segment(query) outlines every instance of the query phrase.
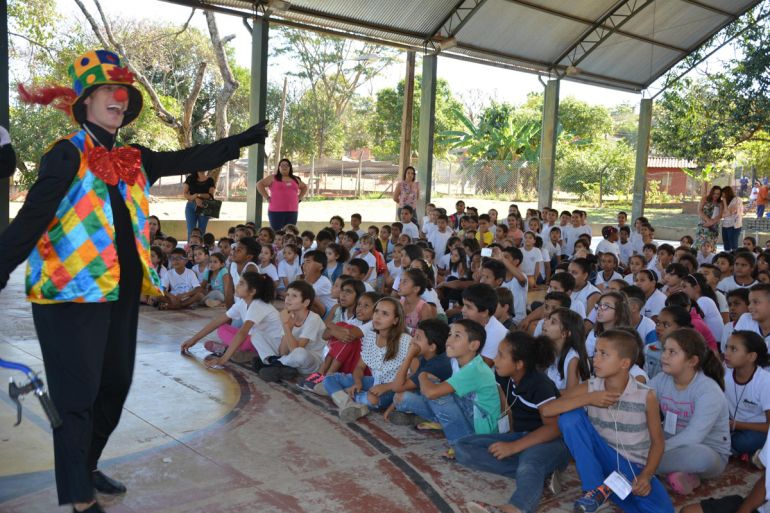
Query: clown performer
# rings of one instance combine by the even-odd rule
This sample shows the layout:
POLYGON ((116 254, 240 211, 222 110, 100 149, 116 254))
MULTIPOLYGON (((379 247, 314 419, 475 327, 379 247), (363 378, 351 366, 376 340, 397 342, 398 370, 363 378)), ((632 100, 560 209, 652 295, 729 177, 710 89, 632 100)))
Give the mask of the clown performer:
POLYGON ((134 78, 115 53, 99 49, 82 55, 68 68, 74 87, 49 87, 28 91, 19 85, 22 101, 54 106, 67 112, 80 128, 54 142, 41 159, 37 178, 15 220, 0 236, 0 291, 6 286, 11 272, 26 259, 26 289, 42 353, 51 397, 64 423, 53 432, 56 480, 59 504, 72 504, 75 511, 102 512, 94 493, 123 494, 126 486, 98 470, 100 456, 119 419, 131 384, 135 357, 140 295, 162 295, 159 277, 151 265, 149 248, 148 199, 151 184, 163 176, 185 174, 215 168, 239 156, 241 148, 266 141, 265 121, 239 134, 211 143, 173 152, 157 152, 138 145, 123 146, 116 141, 119 129, 135 120, 142 110, 142 94, 133 84, 134 78))

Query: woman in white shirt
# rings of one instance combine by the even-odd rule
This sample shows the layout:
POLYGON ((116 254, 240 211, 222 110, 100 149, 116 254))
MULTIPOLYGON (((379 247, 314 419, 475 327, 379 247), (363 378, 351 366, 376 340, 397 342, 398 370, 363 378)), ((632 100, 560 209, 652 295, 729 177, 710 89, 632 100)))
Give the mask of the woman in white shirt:
POLYGON ((699 273, 687 275, 682 281, 683 290, 693 302, 696 302, 702 311, 704 321, 717 341, 721 340, 724 327, 721 314, 717 305, 716 296, 712 288, 708 284, 705 277, 699 273))

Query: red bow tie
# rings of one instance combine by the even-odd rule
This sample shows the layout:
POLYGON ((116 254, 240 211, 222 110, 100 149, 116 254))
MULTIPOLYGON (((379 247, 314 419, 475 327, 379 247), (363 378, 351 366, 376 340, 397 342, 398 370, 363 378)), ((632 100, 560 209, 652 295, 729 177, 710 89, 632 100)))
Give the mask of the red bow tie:
POLYGON ((88 161, 89 169, 99 178, 109 185, 116 186, 121 179, 129 185, 134 185, 137 177, 141 170, 141 152, 136 148, 128 146, 115 148, 109 151, 101 146, 97 146, 88 150, 88 161))

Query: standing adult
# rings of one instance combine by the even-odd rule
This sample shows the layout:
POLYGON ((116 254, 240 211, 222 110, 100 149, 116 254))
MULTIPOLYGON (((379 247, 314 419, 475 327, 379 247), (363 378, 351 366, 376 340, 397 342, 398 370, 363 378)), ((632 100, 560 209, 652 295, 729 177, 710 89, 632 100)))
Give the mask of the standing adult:
POLYGON ((721 187, 717 186, 713 186, 707 195, 701 199, 698 210, 700 219, 697 227, 694 247, 697 249, 701 247, 704 242, 710 242, 715 248, 719 237, 719 222, 723 210, 722 191, 721 187))
POLYGON ((200 229, 201 233, 205 233, 209 218, 198 213, 197 209, 203 206, 205 200, 214 199, 214 195, 216 186, 213 179, 208 175, 208 171, 204 170, 200 170, 191 174, 185 179, 183 193, 187 203, 185 209, 185 216, 187 228, 187 233, 188 241, 192 230, 196 227, 200 229))
POLYGON ((756 201, 757 209, 757 218, 762 218, 767 204, 770 191, 768 188, 767 178, 765 178, 759 188, 756 201))
POLYGON ((265 177, 257 183, 257 190, 268 204, 268 216, 271 227, 274 231, 280 230, 287 224, 296 225, 298 220, 298 210, 299 204, 307 193, 307 185, 302 182, 300 178, 294 175, 292 163, 287 159, 281 159, 275 174, 265 177))
POLYGON ((732 251, 738 249, 739 245, 740 235, 742 229, 743 209, 743 205, 742 198, 735 195, 732 187, 729 186, 722 189, 722 193, 724 208, 724 213, 722 221, 722 237, 725 251, 732 251))
POLYGON ((124 146, 115 141, 120 128, 138 118, 142 108, 142 94, 133 85, 134 75, 120 64, 118 54, 98 49, 79 56, 68 70, 74 84, 73 88, 47 87, 30 92, 19 86, 20 97, 28 103, 52 104, 69 114, 79 129, 53 143, 40 161, 37 179, 13 223, 0 235, 0 291, 5 287, 14 268, 27 259, 26 289, 40 345, 52 400, 64 423, 53 431, 57 491, 59 504, 72 504, 75 511, 97 513, 104 511, 94 498, 94 490, 110 494, 125 493, 126 486, 98 471, 98 462, 110 436, 119 421, 133 376, 140 295, 161 296, 160 279, 150 261, 148 222, 150 185, 161 177, 215 168, 239 156, 241 148, 265 141, 264 122, 239 134, 208 144, 171 152, 156 152, 138 145, 124 146))
POLYGON ((406 206, 410 206, 416 213, 417 209, 417 203, 419 199, 419 182, 416 181, 416 172, 415 167, 409 166, 405 168, 402 179, 396 185, 393 192, 393 200, 398 203, 397 216, 397 220, 401 222, 401 209, 406 206))

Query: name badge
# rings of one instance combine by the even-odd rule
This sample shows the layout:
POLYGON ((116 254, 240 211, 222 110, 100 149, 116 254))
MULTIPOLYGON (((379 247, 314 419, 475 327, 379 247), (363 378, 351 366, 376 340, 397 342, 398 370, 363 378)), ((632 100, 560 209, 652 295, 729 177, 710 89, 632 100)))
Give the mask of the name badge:
POLYGON ((677 418, 678 418, 677 414, 669 410, 666 414, 664 424, 664 431, 669 434, 674 435, 676 434, 677 424, 677 418))
POLYGON ((632 485, 623 475, 616 471, 614 471, 605 479, 604 484, 612 490, 618 497, 621 501, 626 499, 632 490, 632 485))
POLYGON ((508 433, 510 430, 510 424, 508 415, 506 414, 499 418, 497 422, 498 426, 498 433, 508 433))

